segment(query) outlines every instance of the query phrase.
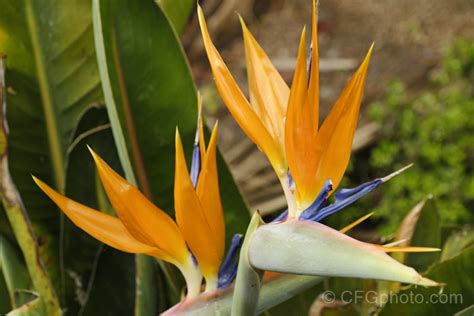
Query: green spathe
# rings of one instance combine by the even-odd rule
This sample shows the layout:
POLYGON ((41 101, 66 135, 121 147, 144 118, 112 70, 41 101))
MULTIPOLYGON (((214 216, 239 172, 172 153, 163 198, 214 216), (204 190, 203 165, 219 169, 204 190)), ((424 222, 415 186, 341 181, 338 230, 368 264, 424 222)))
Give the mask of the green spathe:
POLYGON ((322 224, 310 221, 291 220, 281 223, 269 224, 259 227, 250 241, 249 252, 250 263, 257 269, 286 273, 326 276, 353 277, 385 280, 429 286, 439 286, 437 282, 424 278, 413 269, 398 262, 373 245, 356 240, 340 232, 322 224))

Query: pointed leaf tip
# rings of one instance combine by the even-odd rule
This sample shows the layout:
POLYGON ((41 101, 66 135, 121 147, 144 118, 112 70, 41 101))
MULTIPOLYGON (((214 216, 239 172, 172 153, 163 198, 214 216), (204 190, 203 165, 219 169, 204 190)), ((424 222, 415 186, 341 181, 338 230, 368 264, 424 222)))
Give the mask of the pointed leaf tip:
POLYGON ((420 281, 416 284, 418 285, 426 287, 442 287, 445 285, 442 283, 440 283, 427 278, 422 277, 420 281))

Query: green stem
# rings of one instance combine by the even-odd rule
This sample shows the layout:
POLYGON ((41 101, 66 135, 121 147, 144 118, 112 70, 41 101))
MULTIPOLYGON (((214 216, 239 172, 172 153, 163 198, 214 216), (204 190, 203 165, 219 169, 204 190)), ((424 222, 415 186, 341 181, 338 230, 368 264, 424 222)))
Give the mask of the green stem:
POLYGON ((233 316, 248 315, 256 315, 257 306, 259 298, 261 279, 263 272, 260 270, 254 269, 250 263, 248 252, 250 241, 254 233, 263 222, 258 212, 255 212, 248 227, 240 254, 238 268, 232 300, 231 315, 233 316))

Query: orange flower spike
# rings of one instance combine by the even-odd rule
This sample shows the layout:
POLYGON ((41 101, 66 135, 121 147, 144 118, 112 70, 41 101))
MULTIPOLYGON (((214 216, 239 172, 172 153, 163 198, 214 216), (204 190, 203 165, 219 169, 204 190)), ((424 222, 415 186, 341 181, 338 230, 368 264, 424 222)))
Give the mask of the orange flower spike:
MULTIPOLYGON (((296 199, 298 208, 302 207, 303 200, 310 204, 314 199, 313 195, 308 198, 307 192, 313 179, 312 175, 315 173, 316 157, 313 150, 315 141, 315 129, 313 120, 311 116, 313 112, 308 101, 307 85, 305 31, 303 30, 299 46, 298 56, 289 99, 287 113, 285 131, 286 153, 290 170, 296 185, 296 199)), ((297 214, 288 214, 291 217, 297 214)))
POLYGON ((106 193, 119 218, 133 237, 141 242, 149 245, 153 245, 171 255, 178 262, 184 265, 189 259, 189 253, 187 249, 186 244, 176 223, 165 213, 146 198, 139 190, 129 183, 113 170, 89 147, 95 162, 97 170, 106 193))
POLYGON ((316 148, 320 151, 320 156, 315 176, 314 195, 315 197, 327 179, 331 179, 333 186, 333 191, 337 188, 341 180, 349 162, 352 148, 352 143, 357 125, 359 112, 370 58, 373 48, 372 44, 364 60, 358 69, 344 89, 318 132, 316 148))
POLYGON ((284 153, 284 122, 289 94, 289 88, 264 51, 247 28, 243 19, 239 16, 242 28, 245 48, 248 82, 250 93, 250 103, 253 108, 275 141, 280 147, 279 149, 284 153))
POLYGON ((284 155, 281 151, 279 146, 274 140, 271 135, 252 108, 232 76, 210 38, 202 10, 198 5, 198 16, 204 44, 218 91, 225 104, 241 128, 254 143, 266 154, 279 177, 286 173, 287 166, 284 155))
POLYGON ((204 215, 214 237, 214 240, 219 258, 223 259, 225 248, 225 226, 223 210, 220 194, 217 169, 216 156, 216 149, 218 124, 216 123, 213 129, 205 157, 203 161, 202 167, 197 186, 196 191, 200 201, 204 215))
POLYGON ((114 248, 124 252, 146 254, 154 256, 166 261, 174 263, 174 259, 169 254, 154 247, 145 244, 135 239, 128 231, 119 219, 88 207, 72 200, 60 194, 40 180, 33 176, 33 179, 40 189, 59 207, 74 224, 98 240, 114 248))
POLYGON ((306 74, 306 60, 304 52, 305 48, 304 42, 300 43, 298 58, 292 86, 292 94, 294 89, 299 91, 293 93, 300 96, 294 98, 290 97, 288 108, 286 124, 286 151, 289 167, 296 184, 296 198, 297 210, 302 211, 311 204, 319 192, 320 188, 315 185, 314 176, 317 170, 319 158, 319 152, 317 149, 317 140, 319 120, 319 64, 318 55, 316 4, 313 0, 312 27, 312 33, 311 40, 312 44, 309 74, 306 74))
POLYGON ((217 288, 217 282, 218 272, 221 260, 211 228, 205 217, 201 204, 191 181, 186 162, 179 133, 177 130, 175 141, 176 146, 175 175, 175 181, 174 192, 176 219, 179 227, 187 243, 198 262, 200 268, 206 280, 206 290, 211 290, 217 288))

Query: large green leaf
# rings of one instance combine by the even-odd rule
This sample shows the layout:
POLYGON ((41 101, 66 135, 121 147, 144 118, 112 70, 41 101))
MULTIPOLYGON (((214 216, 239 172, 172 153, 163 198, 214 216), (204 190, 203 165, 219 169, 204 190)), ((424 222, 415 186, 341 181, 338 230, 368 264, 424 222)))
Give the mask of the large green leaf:
MULTIPOLYGON (((89 1, 81 0, 67 1, 51 0, 42 2, 27 0, 19 1, 1 0, 0 26, 6 35, 0 45, 0 52, 8 55, 7 68, 16 74, 9 76, 10 96, 8 120, 12 131, 11 135, 12 153, 12 157, 18 157, 24 168, 33 165, 34 158, 49 158, 43 162, 54 172, 52 177, 61 190, 64 186, 64 162, 66 158, 66 152, 73 130, 86 106, 101 98, 100 83, 95 60, 90 7, 89 1), (23 129, 23 133, 15 132, 19 124, 23 129), (30 157, 29 164, 25 166, 25 156, 30 157), (31 131, 25 130, 25 126, 31 126, 31 131), (40 138, 42 142, 33 142, 40 138)), ((20 166, 12 165, 12 169, 21 180, 20 166)), ((24 185, 31 185, 31 179, 27 179, 24 185)), ((24 182, 17 180, 21 190, 24 182)))
POLYGON ((9 312, 6 316, 39 316, 44 315, 44 309, 41 299, 37 297, 25 304, 9 312))
POLYGON ((268 310, 265 314, 267 316, 275 316, 298 315, 308 315, 311 307, 320 292, 323 292, 323 284, 318 284, 292 297, 278 305, 268 310))
MULTIPOLYGON (((257 314, 263 313, 275 306, 284 302, 316 285, 325 279, 321 277, 301 275, 279 274, 275 274, 271 276, 264 277, 258 299, 257 314)), ((233 295, 233 286, 207 295, 202 295, 193 300, 186 301, 162 315, 192 315, 197 316, 220 315, 231 315, 233 295)))
POLYGON ((81 311, 81 315, 98 315, 133 315, 134 310, 135 296, 135 271, 134 256, 120 252, 105 246, 100 255, 98 263, 95 272, 95 277, 89 295, 87 303, 81 311))
POLYGON ((64 190, 65 167, 67 147, 75 127, 81 114, 89 104, 94 103, 101 99, 100 81, 96 64, 92 31, 90 1, 84 0, 61 1, 57 0, 40 1, 26 0, 0 0, 0 54, 7 54, 8 114, 7 118, 10 129, 9 144, 9 158, 12 177, 22 197, 40 247, 41 257, 60 293, 65 273, 59 269, 60 253, 59 249, 60 221, 60 213, 55 211, 53 205, 36 187, 29 175, 34 174, 62 191, 64 190))
POLYGON ((28 295, 24 295, 26 291, 30 290, 31 282, 27 270, 17 249, 15 249, 11 243, 4 237, 0 235, 0 269, 2 273, 9 293, 8 294, 12 308, 16 308, 28 302, 28 295))
POLYGON ((472 316, 474 313, 474 305, 470 305, 470 306, 462 310, 457 312, 454 316, 472 316))
POLYGON ((156 1, 168 18, 170 22, 178 34, 181 35, 183 32, 190 16, 197 1, 191 0, 156 0, 156 1))
POLYGON ((7 287, 6 282, 3 276, 1 266, 0 268, 0 313, 1 315, 5 314, 12 309, 11 303, 9 297, 9 292, 7 287))
MULTIPOLYGON (((8 141, 8 136, 9 130, 6 119, 6 98, 5 69, 4 59, 0 55, 0 152, 0 193, 2 205, 21 250, 33 285, 39 295, 38 302, 35 306, 44 307, 49 315, 59 315, 61 311, 59 305, 54 289, 43 264, 30 221, 26 213, 23 202, 16 186, 12 178, 9 165, 10 159, 10 147, 8 141)), ((9 281, 6 277, 7 287, 9 281)))
POLYGON ((463 228, 458 231, 453 232, 447 239, 443 246, 442 252, 441 254, 440 261, 444 261, 452 258, 458 255, 467 248, 474 244, 474 228, 469 226, 463 228))
MULTIPOLYGON (((416 227, 413 235, 411 239, 411 246, 432 247, 438 248, 441 247, 441 237, 440 218, 439 213, 436 207, 435 199, 429 198, 426 202, 416 223, 416 227)), ((421 272, 426 270, 430 266, 439 258, 440 254, 439 252, 429 252, 427 253, 409 253, 406 255, 405 264, 412 267, 421 272)))
POLYGON ((0 234, 8 238, 9 239, 14 240, 14 234, 12 230, 11 226, 8 220, 7 216, 3 207, 3 205, 0 205, 0 234))
POLYGON ((463 251, 460 255, 436 265, 429 270, 426 276, 431 279, 446 283, 446 286, 441 293, 439 289, 433 288, 412 287, 395 294, 400 300, 395 297, 390 300, 382 311, 381 315, 416 315, 420 316, 427 315, 451 315, 473 304, 474 304, 474 280, 471 276, 474 269, 474 245, 463 251), (411 301, 405 304, 396 303, 401 300, 402 294, 405 298, 412 297, 411 301))

